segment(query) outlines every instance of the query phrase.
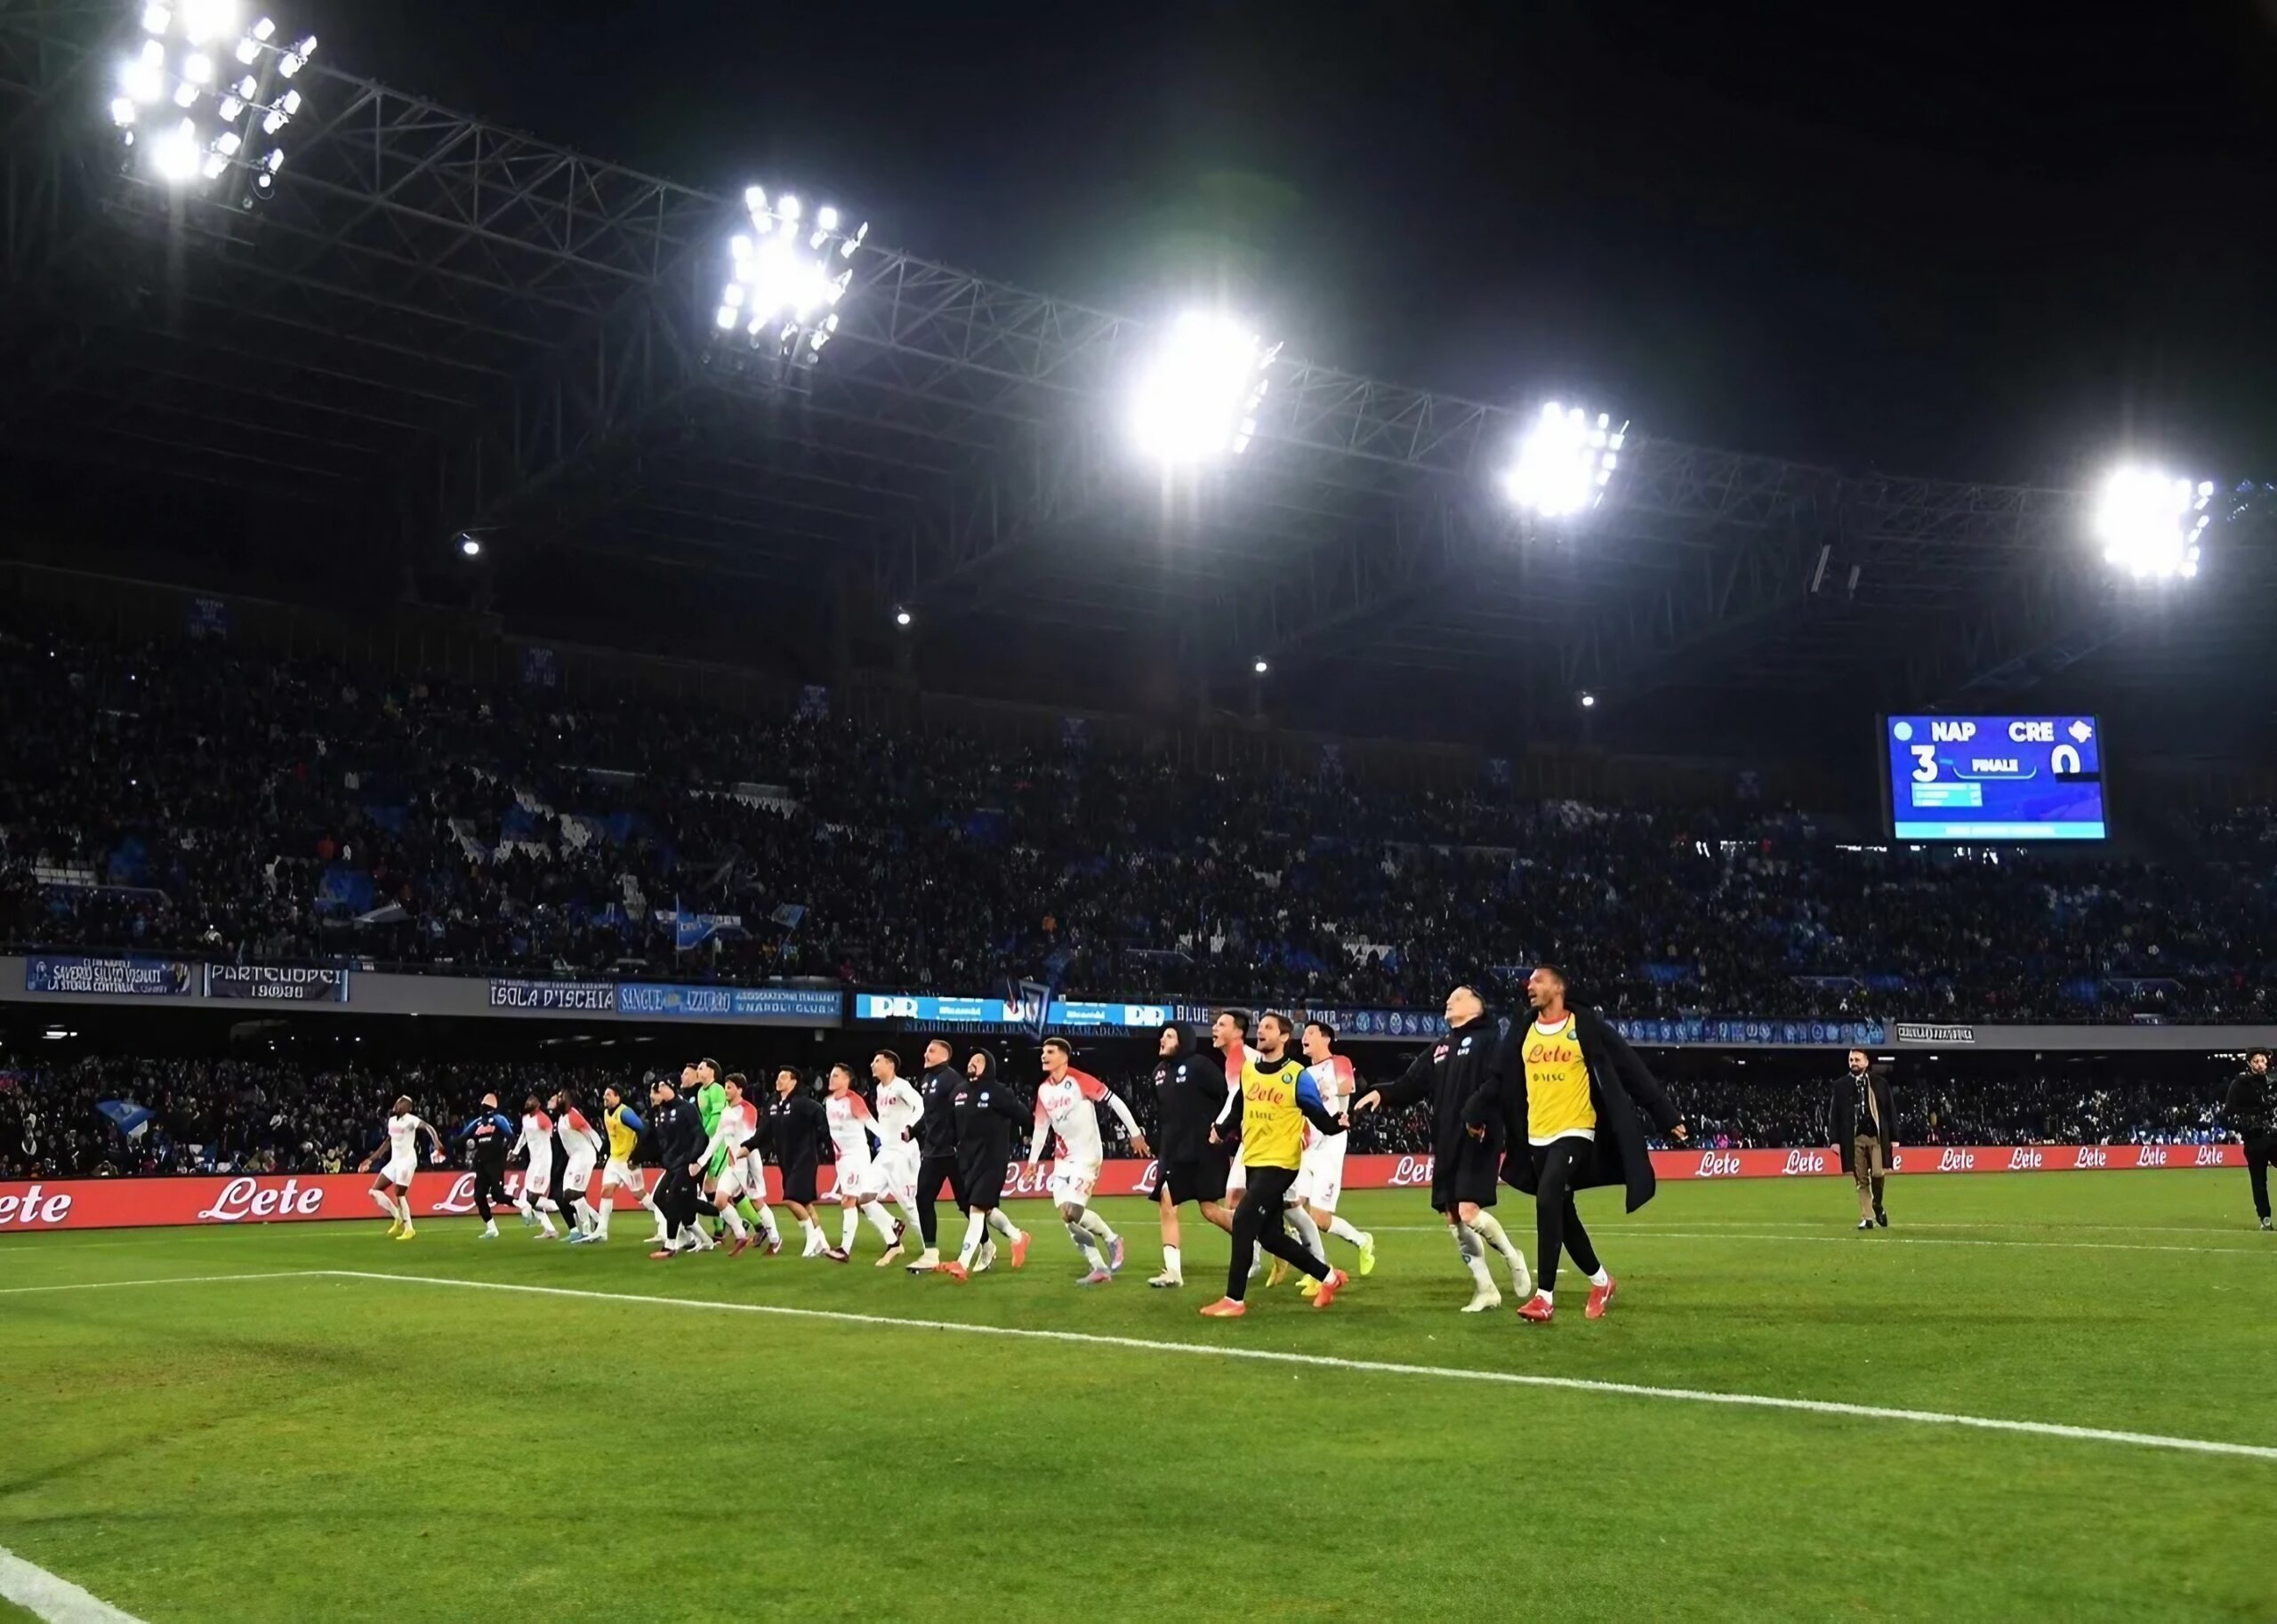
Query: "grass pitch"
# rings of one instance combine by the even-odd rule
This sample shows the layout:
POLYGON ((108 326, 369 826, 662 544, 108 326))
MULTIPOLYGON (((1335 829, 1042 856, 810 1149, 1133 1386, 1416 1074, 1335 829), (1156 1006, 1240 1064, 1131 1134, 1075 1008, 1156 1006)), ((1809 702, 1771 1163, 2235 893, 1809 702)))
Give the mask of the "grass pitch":
MULTIPOLYGON (((645 1215, 623 1216, 607 1249, 475 1242, 472 1220, 434 1221, 398 1245, 374 1222, 0 1240, 0 1546, 148 1621, 923 1620, 1573 1618, 2277 1618, 2277 1243, 2252 1229, 2242 1177, 2229 1170, 1896 1178, 1891 1232, 1855 1235, 1847 1184, 1823 1179, 1671 1186, 1633 1219, 1601 1192, 1583 1210, 1624 1292, 1607 1320, 1589 1323, 1569 1269, 1553 1326, 1457 1314, 1468 1284, 1416 1192, 1349 1196, 1347 1215, 1379 1234, 1380 1266, 1324 1314, 1260 1288, 1242 1323, 1197 1317, 1222 1286, 1224 1238, 1189 1221, 1187 1289, 1146 1290, 1157 1259, 1150 1209, 1108 1202, 1131 1257, 1114 1288, 1078 1290, 1075 1254, 1041 1202, 1015 1204, 1036 1243, 1026 1269, 956 1284, 873 1268, 874 1236, 851 1266, 753 1255, 648 1262, 645 1215), (1906 1419, 1710 1402, 1710 1395, 1916 1411, 1906 1419), (1988 1430, 1936 1417, 2045 1423, 2098 1435, 1988 1430), (2201 1453, 2176 1441, 2246 1444, 2260 1453, 2201 1453), (1626 1387, 1516 1385, 1509 1375, 1626 1387)), ((1503 1216, 1531 1252, 1531 1204, 1512 1196, 1503 1216)))

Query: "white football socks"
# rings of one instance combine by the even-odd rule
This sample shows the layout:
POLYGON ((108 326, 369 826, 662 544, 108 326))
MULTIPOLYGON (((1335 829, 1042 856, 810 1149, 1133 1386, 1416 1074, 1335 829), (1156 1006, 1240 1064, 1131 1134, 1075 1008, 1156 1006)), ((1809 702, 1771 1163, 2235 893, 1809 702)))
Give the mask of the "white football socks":
POLYGON ((1484 1244, 1479 1236, 1468 1226, 1459 1223, 1452 1227, 1457 1250, 1478 1290, 1488 1293, 1494 1290, 1490 1274, 1484 1258, 1484 1244))
POLYGON ((1341 1217, 1332 1214, 1324 1228, 1327 1234, 1343 1241, 1356 1247, 1362 1245, 1366 1237, 1364 1234, 1341 1217))
POLYGON ((382 1189, 374 1188, 367 1193, 382 1213, 393 1221, 401 1221, 393 1197, 382 1189))
POLYGON ((1287 1225, 1308 1251, 1318 1260, 1326 1264, 1325 1252, 1319 1228, 1307 1210, 1300 1206, 1284 1209, 1287 1225))
POLYGON ((967 1231, 959 1255, 960 1262, 969 1268, 986 1237, 994 1213, 986 1214, 977 1210, 969 1214, 967 1231))
POLYGON ((1024 1237, 1024 1233, 1012 1224, 1000 1209, 990 1209, 986 1215, 987 1227, 1009 1240, 1017 1242, 1024 1237))

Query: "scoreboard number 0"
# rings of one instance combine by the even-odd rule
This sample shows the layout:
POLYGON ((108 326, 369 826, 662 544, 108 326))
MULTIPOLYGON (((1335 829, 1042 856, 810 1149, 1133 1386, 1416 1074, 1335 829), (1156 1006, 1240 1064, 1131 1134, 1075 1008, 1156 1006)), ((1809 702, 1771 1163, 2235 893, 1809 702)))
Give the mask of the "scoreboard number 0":
POLYGON ((2082 771, 2082 760, 2077 748, 2069 744, 2058 744, 2052 751, 2050 756, 2050 771, 2055 776, 2077 775, 2082 771))

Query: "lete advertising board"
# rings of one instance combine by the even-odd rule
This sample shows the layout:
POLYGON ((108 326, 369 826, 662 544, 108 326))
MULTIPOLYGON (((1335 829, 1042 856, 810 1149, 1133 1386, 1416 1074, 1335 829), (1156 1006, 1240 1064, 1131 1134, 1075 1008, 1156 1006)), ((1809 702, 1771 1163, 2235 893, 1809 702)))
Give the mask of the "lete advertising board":
MULTIPOLYGON (((378 1218, 366 1174, 188 1177, 0 1183, 0 1234, 67 1229, 245 1224, 378 1218)), ((2242 1147, 2230 1144, 2197 1146, 1915 1146, 1900 1148, 1894 1170, 1903 1175, 2037 1171, 2175 1170, 2242 1167, 2242 1147)), ((1658 1178, 1670 1181, 1835 1175, 1839 1162, 1830 1146, 1776 1150, 1654 1152, 1658 1178)), ((1428 1188, 1434 1167, 1430 1155, 1377 1155, 1348 1158, 1346 1189, 1428 1188)), ((472 1173, 434 1168, 415 1176, 412 1195, 414 1215, 422 1218, 474 1214, 472 1173)), ((1153 1191, 1156 1163, 1140 1159, 1106 1162, 1097 1188, 1101 1195, 1146 1195, 1153 1191)), ((1032 1168, 1021 1161, 1010 1163, 1003 1192, 1008 1198, 1044 1198, 1049 1194, 1049 1161, 1032 1168)), ((769 1198, 779 1201, 779 1181, 769 1169, 769 1198)), ((822 1194, 831 1190, 831 1168, 824 1168, 822 1194)), ((519 1189, 519 1172, 505 1179, 510 1191, 519 1189)))

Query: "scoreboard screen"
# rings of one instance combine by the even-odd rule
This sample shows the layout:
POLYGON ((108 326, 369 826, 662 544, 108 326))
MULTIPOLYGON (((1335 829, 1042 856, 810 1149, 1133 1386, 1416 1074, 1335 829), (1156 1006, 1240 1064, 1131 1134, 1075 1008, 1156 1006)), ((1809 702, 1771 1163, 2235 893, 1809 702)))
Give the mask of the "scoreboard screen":
POLYGON ((1891 833, 1895 839, 1929 841, 2088 840, 2107 838, 2100 725, 2093 716, 1892 716, 1884 720, 1885 768, 1891 833))

